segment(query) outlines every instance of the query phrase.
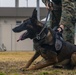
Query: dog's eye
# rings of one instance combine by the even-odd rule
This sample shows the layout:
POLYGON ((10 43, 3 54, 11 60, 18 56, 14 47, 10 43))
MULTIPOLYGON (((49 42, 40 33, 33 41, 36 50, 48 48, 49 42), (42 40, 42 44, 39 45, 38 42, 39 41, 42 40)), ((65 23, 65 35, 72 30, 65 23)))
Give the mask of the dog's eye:
POLYGON ((30 25, 29 25, 26 27, 32 28, 34 28, 30 25))
POLYGON ((26 20, 23 20, 24 23, 26 20))

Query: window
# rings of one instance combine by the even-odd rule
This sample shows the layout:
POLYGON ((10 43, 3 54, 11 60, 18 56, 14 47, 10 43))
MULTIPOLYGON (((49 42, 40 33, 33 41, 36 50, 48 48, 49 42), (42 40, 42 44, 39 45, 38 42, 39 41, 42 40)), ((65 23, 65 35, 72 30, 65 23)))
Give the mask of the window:
POLYGON ((28 7, 36 7, 36 4, 37 0, 28 0, 28 7))
POLYGON ((28 0, 19 0, 19 7, 27 7, 28 5, 28 0))
POLYGON ((15 0, 0 0, 0 7, 15 7, 15 0))
MULTIPOLYGON (((19 7, 36 7, 37 5, 37 0, 19 0, 19 7)), ((15 0, 0 0, 0 7, 15 7, 15 0)), ((42 0, 39 0, 40 4, 40 7, 45 7, 44 3, 42 3, 42 0)))
MULTIPOLYGON (((37 0, 19 0, 19 7, 36 7, 37 5, 37 0)), ((40 7, 45 7, 44 3, 42 3, 42 0, 39 0, 40 4, 40 7)))
POLYGON ((23 21, 16 21, 16 25, 20 25, 22 22, 23 21))

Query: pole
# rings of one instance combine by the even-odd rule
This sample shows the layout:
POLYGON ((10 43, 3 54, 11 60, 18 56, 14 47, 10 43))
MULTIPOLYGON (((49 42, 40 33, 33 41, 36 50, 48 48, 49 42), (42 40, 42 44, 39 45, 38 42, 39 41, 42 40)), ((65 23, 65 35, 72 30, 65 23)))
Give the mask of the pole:
POLYGON ((37 12, 37 17, 40 22, 40 9, 39 4, 40 0, 37 0, 37 8, 36 6, 37 12))
POLYGON ((15 0, 15 7, 19 7, 19 0, 15 0))
POLYGON ((26 0, 26 7, 28 7, 28 0, 26 0))

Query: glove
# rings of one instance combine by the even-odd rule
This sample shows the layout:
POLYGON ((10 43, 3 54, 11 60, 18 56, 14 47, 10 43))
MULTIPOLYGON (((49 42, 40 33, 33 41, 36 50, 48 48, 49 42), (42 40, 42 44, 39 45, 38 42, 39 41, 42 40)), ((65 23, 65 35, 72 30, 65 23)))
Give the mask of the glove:
POLYGON ((56 34, 60 37, 64 37, 62 35, 63 31, 55 30, 56 34))
POLYGON ((63 33, 63 29, 60 27, 58 27, 57 30, 61 33, 63 33))

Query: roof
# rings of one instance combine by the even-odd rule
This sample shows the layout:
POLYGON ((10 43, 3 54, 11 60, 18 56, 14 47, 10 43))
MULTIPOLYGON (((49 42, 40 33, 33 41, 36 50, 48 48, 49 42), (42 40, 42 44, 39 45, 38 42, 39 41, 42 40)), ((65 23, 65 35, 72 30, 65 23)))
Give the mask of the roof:
MULTIPOLYGON (((0 7, 0 18, 3 17, 30 17, 31 16, 34 9, 34 7, 27 7, 29 8, 23 7, 24 8, 20 7, 15 7, 17 8, 13 7, 0 7)), ((46 8, 40 8, 40 15, 41 17, 46 16, 47 11, 46 8)))

